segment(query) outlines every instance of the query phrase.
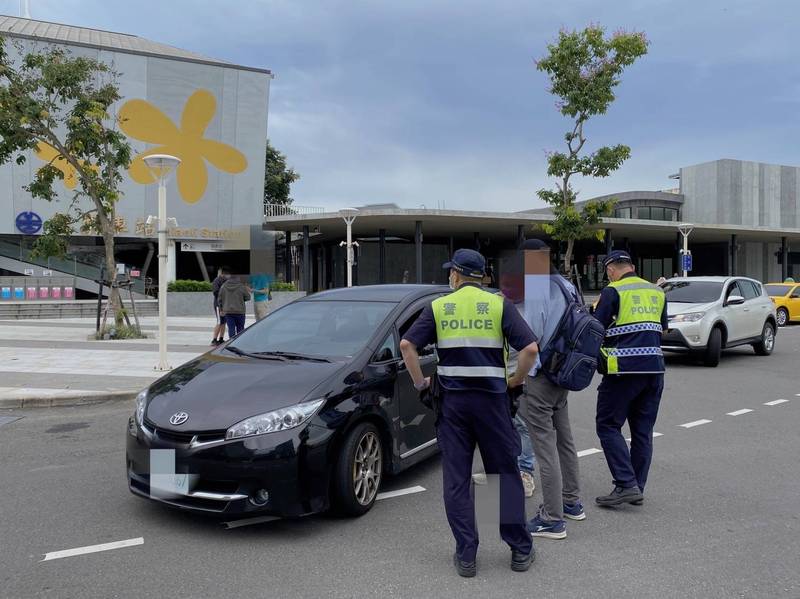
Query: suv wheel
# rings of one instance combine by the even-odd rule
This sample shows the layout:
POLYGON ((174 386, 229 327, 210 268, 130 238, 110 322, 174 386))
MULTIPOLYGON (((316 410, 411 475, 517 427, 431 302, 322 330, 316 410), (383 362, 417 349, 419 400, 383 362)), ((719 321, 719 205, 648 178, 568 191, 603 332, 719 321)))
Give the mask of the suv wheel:
POLYGON ((756 353, 761 356, 767 356, 771 354, 774 348, 775 342, 775 330, 773 324, 767 321, 764 326, 762 333, 761 341, 753 346, 756 353))
POLYGON ((722 348, 722 332, 720 328, 716 327, 711 330, 707 345, 703 358, 703 363, 709 367, 716 367, 719 365, 722 348))
POLYGON ((788 311, 784 308, 779 308, 776 313, 777 323, 779 327, 783 327, 787 325, 789 320, 789 316, 788 311))
POLYGON ((375 425, 366 422, 358 425, 349 433, 343 444, 335 470, 332 485, 333 502, 339 513, 349 516, 359 516, 370 510, 376 499, 383 472, 383 449, 380 434, 375 425))

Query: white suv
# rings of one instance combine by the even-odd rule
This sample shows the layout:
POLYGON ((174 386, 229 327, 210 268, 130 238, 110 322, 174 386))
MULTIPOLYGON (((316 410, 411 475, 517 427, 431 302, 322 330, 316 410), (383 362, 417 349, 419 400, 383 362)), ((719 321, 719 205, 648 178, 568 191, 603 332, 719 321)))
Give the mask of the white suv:
POLYGON ((740 277, 689 277, 669 279, 661 286, 665 289, 669 319, 669 331, 662 337, 662 349, 673 351, 688 351, 699 354, 707 366, 717 366, 723 349, 750 344, 758 355, 770 355, 774 348, 777 323, 775 306, 760 283, 752 279, 740 277))

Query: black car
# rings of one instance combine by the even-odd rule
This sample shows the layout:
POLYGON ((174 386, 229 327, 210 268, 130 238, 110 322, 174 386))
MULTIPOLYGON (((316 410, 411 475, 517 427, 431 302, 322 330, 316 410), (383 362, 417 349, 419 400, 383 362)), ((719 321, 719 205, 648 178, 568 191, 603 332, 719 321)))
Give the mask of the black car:
MULTIPOLYGON (((226 515, 260 514, 293 517, 324 511, 331 506, 348 515, 361 515, 372 507, 384 474, 396 474, 437 452, 433 413, 422 405, 398 350, 399 340, 427 304, 449 290, 445 287, 416 285, 379 285, 325 291, 289 304, 248 328, 234 339, 174 370, 138 395, 135 413, 130 418, 127 436, 127 467, 129 487, 134 494, 184 509, 226 515)), ((432 346, 419 350, 426 377, 436 368, 436 354, 432 346)))

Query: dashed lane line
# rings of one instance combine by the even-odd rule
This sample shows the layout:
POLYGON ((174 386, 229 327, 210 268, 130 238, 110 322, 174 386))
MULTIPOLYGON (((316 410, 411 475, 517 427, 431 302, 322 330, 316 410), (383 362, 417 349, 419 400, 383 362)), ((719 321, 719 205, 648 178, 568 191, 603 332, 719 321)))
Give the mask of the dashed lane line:
POLYGON ((576 452, 578 457, 582 457, 599 453, 602 453, 602 450, 595 448, 592 448, 576 452))
POLYGON ((749 409, 741 409, 733 412, 727 413, 727 415, 732 416, 737 416, 752 412, 755 410, 749 409))
POLYGON ((144 545, 144 539, 140 537, 131 539, 102 544, 88 546, 71 549, 52 552, 47 553, 42 561, 49 561, 69 557, 94 553, 135 546, 144 545))
POLYGON ((409 494, 419 493, 427 490, 421 486, 414 486, 414 487, 381 493, 377 494, 376 501, 397 497, 409 494))
POLYGON ((679 426, 687 429, 707 424, 713 422, 708 419, 701 419, 699 420, 690 422, 679 425, 679 426))
POLYGON ((769 406, 773 406, 785 403, 789 402, 788 401, 787 399, 777 399, 779 400, 774 400, 769 402, 765 402, 763 405, 769 406))

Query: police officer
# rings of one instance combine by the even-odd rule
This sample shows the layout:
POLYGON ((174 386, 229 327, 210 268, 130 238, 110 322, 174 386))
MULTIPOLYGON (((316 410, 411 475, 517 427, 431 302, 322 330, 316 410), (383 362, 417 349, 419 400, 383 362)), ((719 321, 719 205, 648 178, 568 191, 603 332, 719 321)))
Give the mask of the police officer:
POLYGON ((641 505, 644 499, 643 495, 652 458, 652 436, 664 384, 664 362, 661 346, 661 336, 668 326, 665 297, 663 289, 636 276, 630 255, 623 251, 613 251, 606 257, 604 264, 610 284, 602 291, 594 315, 607 329, 601 353, 601 370, 605 375, 598 389, 596 428, 615 486, 611 494, 595 498, 600 506, 616 506, 626 503, 641 505), (630 452, 620 429, 627 419, 631 433, 630 452))
POLYGON ((459 249, 443 267, 450 270, 449 283, 454 292, 435 300, 423 312, 401 341, 403 359, 418 391, 426 389, 430 384, 421 371, 417 348, 436 342, 439 360, 437 374, 443 393, 441 412, 437 426, 437 437, 442 456, 444 499, 448 521, 456 541, 454 564, 460 576, 475 577, 478 540, 473 501, 470 494, 471 467, 476 443, 481 452, 486 472, 500 475, 500 535, 512 549, 511 568, 515 571, 527 571, 534 558, 532 540, 526 528, 524 494, 517 464, 521 441, 512 424, 507 389, 521 385, 536 360, 538 349, 535 336, 513 305, 508 300, 482 289, 481 282, 485 272, 485 258, 475 250, 459 249), (519 351, 517 370, 507 381, 506 342, 519 351))

